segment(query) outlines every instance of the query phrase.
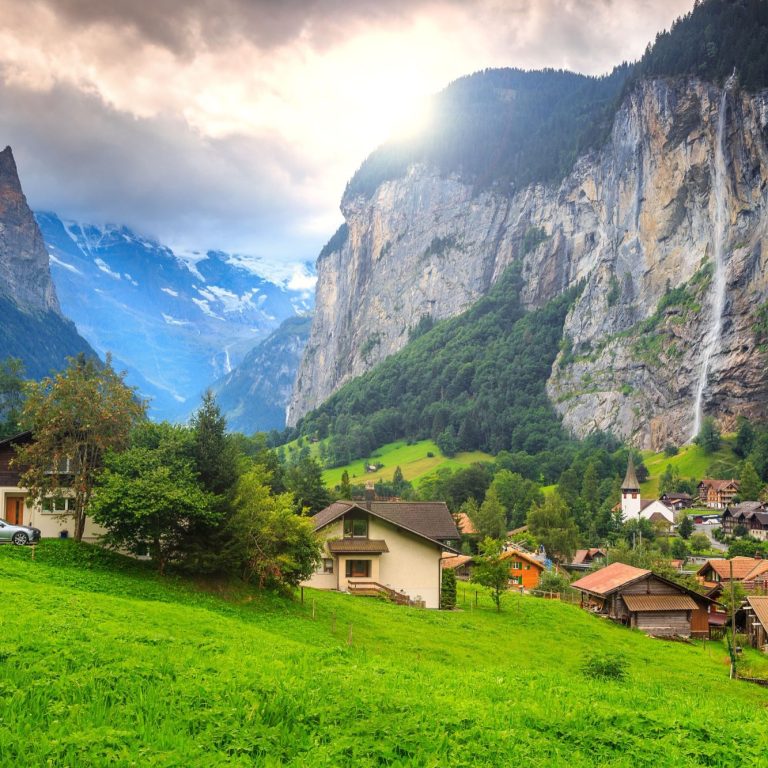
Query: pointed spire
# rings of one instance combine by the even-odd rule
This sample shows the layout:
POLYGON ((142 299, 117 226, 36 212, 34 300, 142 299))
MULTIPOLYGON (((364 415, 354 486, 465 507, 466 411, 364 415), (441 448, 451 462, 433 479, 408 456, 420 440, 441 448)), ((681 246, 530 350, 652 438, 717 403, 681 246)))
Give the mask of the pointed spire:
POLYGON ((629 454, 627 471, 621 487, 623 491, 639 491, 640 487, 635 470, 632 452, 630 450, 629 454))

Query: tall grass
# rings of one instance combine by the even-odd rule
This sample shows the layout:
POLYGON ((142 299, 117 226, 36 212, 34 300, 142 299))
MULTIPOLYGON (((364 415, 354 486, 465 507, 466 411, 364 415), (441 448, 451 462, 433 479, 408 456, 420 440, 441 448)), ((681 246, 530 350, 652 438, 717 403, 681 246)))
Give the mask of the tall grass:
POLYGON ((502 614, 496 614, 489 598, 480 592, 478 605, 448 614, 405 608, 369 599, 306 590, 304 604, 234 589, 220 597, 182 582, 166 582, 128 562, 122 570, 46 541, 31 560, 29 549, 0 548, 0 599, 3 631, 0 640, 0 766, 465 766, 635 766, 766 765, 768 691, 728 679, 727 654, 721 644, 685 645, 653 640, 583 613, 578 607, 516 595, 505 595, 502 614), (621 655, 624 678, 596 678, 583 672, 590 658, 621 655))

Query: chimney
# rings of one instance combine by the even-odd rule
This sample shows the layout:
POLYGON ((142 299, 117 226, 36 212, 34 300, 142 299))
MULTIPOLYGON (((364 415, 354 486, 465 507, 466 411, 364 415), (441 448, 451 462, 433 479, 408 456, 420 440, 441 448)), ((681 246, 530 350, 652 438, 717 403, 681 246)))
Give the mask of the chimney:
POLYGON ((367 510, 371 512, 371 504, 375 497, 374 485, 372 481, 367 481, 365 488, 365 505, 367 510))

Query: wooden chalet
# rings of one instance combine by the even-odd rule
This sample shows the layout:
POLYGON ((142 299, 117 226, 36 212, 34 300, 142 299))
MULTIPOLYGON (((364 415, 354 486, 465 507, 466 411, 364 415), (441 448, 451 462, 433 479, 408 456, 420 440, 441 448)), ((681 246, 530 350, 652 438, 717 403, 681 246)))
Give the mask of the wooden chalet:
POLYGON ((751 646, 768 653, 768 596, 751 596, 747 598, 745 627, 749 640, 751 646))
POLYGON ((471 555, 458 554, 460 555, 453 555, 444 551, 441 564, 443 570, 454 570, 457 580, 468 581, 471 577, 473 558, 471 555))
POLYGON ((740 482, 735 479, 723 479, 703 478, 698 487, 699 497, 701 503, 708 507, 719 509, 724 509, 732 503, 734 496, 738 494, 740 482))
POLYGON ((690 494, 682 492, 667 492, 660 495, 660 500, 667 506, 677 511, 684 509, 692 508, 693 503, 693 498, 690 494))
POLYGON ((763 541, 768 540, 768 508, 764 503, 757 501, 745 501, 738 504, 727 506, 721 517, 721 523, 724 535, 733 536, 736 529, 740 526, 752 537, 763 541))
POLYGON ((545 563, 530 553, 515 548, 507 551, 501 555, 502 559, 508 560, 510 568, 510 580, 511 584, 526 590, 536 589, 541 575, 546 568, 545 563))
POLYGON ((614 563, 583 577, 570 586, 582 592, 581 603, 583 608, 654 636, 702 637, 709 635, 709 614, 713 604, 712 600, 652 572, 621 563, 614 563))
POLYGON ((731 579, 735 582, 744 582, 748 580, 754 571, 758 570, 766 562, 762 559, 742 556, 738 556, 730 559, 720 558, 708 559, 699 569, 696 574, 697 580, 703 585, 711 588, 721 583, 729 583, 731 579))
POLYGON ((604 560, 607 555, 606 551, 600 548, 591 548, 587 549, 578 549, 574 555, 572 562, 566 566, 568 570, 588 570, 597 562, 604 560))

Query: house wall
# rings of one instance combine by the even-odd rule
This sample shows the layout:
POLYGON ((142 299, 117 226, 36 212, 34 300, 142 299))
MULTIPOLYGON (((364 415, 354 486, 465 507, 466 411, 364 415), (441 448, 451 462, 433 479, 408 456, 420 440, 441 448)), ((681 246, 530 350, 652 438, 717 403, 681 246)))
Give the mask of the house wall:
POLYGON ((709 614, 707 608, 700 608, 691 613, 690 625, 691 633, 694 637, 706 637, 709 633, 709 614))
POLYGON ((513 555, 509 558, 510 568, 510 579, 514 584, 521 585, 525 589, 534 589, 537 587, 541 572, 543 571, 543 566, 532 564, 522 558, 517 558, 513 555), (515 563, 519 563, 519 567, 515 568, 515 563))
MULTIPOLYGON (((28 506, 24 503, 23 524, 40 529, 42 538, 58 538, 65 529, 71 538, 74 534, 74 520, 70 515, 62 516, 50 513, 44 512, 39 505, 28 506)), ((0 486, 1 516, 5 517, 6 504, 8 497, 26 496, 25 491, 17 486, 0 486)), ((104 528, 96 524, 91 518, 87 517, 83 540, 93 542, 106 532, 104 528)))
POLYGON ((657 635, 676 635, 687 637, 691 635, 690 611, 660 611, 638 612, 633 614, 632 626, 642 631, 657 635))
POLYGON ((413 600, 423 600, 427 608, 439 608, 440 586, 441 577, 440 562, 443 550, 438 546, 383 521, 371 517, 369 528, 369 537, 373 539, 385 539, 390 551, 381 555, 379 563, 380 569, 378 581, 386 586, 405 593, 413 600))

